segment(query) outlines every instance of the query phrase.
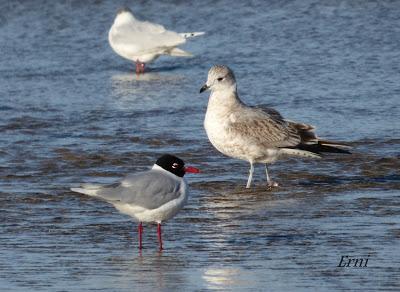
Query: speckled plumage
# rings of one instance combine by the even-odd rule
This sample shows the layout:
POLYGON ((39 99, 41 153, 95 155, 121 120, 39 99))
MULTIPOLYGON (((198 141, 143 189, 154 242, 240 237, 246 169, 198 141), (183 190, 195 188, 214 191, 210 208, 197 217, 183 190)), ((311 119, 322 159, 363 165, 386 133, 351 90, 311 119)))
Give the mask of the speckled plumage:
MULTIPOLYGON (((269 108, 260 108, 248 106, 241 101, 237 93, 236 79, 233 72, 227 66, 217 65, 210 68, 206 85, 200 90, 211 89, 204 125, 209 139, 213 146, 222 153, 228 156, 248 161, 251 165, 247 188, 252 184, 253 163, 272 163, 284 156, 299 156, 316 158, 320 157, 318 153, 305 150, 306 145, 317 145, 320 141, 313 131, 314 127, 310 125, 285 120, 276 110, 269 108)), ((267 171, 268 185, 277 185, 270 181, 267 171)), ((330 141, 325 145, 334 145, 330 141)))

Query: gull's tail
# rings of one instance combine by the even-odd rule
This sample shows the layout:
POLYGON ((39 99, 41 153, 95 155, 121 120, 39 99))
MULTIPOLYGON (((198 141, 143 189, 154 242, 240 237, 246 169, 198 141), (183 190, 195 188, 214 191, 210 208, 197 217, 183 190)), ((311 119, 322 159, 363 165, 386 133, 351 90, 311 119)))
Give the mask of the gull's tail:
POLYGON ((294 130, 299 136, 301 140, 299 144, 293 147, 283 147, 285 148, 289 148, 290 152, 297 150, 303 152, 308 152, 314 154, 319 155, 323 153, 332 153, 351 154, 349 149, 353 148, 348 144, 341 142, 322 140, 316 135, 314 131, 314 127, 310 125, 301 123, 297 123, 290 121, 286 121, 289 123, 290 129, 294 130))
POLYGON ((301 144, 296 147, 296 148, 314 153, 318 154, 325 153, 334 153, 347 154, 351 154, 351 153, 348 149, 352 148, 351 147, 347 145, 343 144, 340 144, 336 142, 324 141, 318 141, 318 143, 316 144, 301 144))
POLYGON ((171 48, 173 49, 169 50, 167 54, 171 56, 186 57, 190 57, 194 56, 190 53, 178 48, 171 48))
POLYGON ((191 32, 187 33, 180 33, 180 35, 186 39, 194 37, 200 36, 205 34, 205 32, 191 32))
POLYGON ((303 152, 307 152, 310 156, 319 156, 320 154, 327 153, 350 154, 352 153, 348 150, 352 148, 350 145, 343 143, 330 141, 318 140, 318 143, 308 144, 300 144, 292 148, 288 147, 282 148, 289 154, 299 156, 308 156, 303 152), (297 152, 301 153, 301 155, 298 155, 297 152))
POLYGON ((98 191, 102 188, 100 185, 90 184, 83 184, 81 187, 77 188, 71 188, 70 190, 74 192, 85 194, 91 196, 96 196, 98 191))
POLYGON ((300 144, 296 146, 292 147, 285 147, 280 149, 281 154, 289 156, 293 156, 313 158, 321 158, 321 154, 326 153, 350 154, 352 153, 348 150, 351 146, 341 143, 326 141, 319 140, 318 143, 312 144, 300 144))

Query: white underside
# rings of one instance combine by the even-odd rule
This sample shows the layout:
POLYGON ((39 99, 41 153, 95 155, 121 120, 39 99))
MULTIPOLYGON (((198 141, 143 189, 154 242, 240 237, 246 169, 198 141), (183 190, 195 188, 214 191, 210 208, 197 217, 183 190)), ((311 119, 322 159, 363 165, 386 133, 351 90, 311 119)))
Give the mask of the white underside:
POLYGON ((168 220, 175 216, 179 210, 183 207, 187 200, 187 196, 182 195, 177 199, 173 200, 167 203, 156 209, 147 209, 142 207, 129 204, 116 203, 112 204, 122 213, 131 216, 135 221, 142 222, 155 222, 160 223, 164 221, 168 220))
POLYGON ((219 151, 227 156, 255 163, 274 163, 280 156, 280 150, 271 148, 262 148, 258 145, 245 140, 239 135, 232 135, 227 129, 229 121, 229 112, 225 115, 208 108, 206 114, 204 124, 207 135, 212 145, 219 151))
POLYGON ((111 31, 110 29, 109 40, 110 45, 115 52, 120 56, 128 60, 136 62, 138 61, 142 63, 148 63, 153 61, 163 54, 165 50, 157 50, 139 51, 137 50, 133 47, 124 45, 124 43, 115 43, 112 39, 110 35, 111 35, 111 31))

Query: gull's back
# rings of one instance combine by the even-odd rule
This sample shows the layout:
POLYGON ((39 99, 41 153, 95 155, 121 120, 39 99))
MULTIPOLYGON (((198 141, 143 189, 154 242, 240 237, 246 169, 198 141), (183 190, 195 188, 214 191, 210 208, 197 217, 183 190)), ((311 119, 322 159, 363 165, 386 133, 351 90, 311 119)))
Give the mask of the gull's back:
POLYGON ((145 54, 161 54, 169 49, 185 43, 185 38, 179 34, 175 32, 167 30, 161 25, 156 24, 146 21, 140 21, 134 18, 132 14, 128 12, 123 12, 117 16, 109 32, 109 42, 113 49, 121 56, 131 60, 138 56, 145 54))
POLYGON ((181 185, 178 180, 173 178, 169 175, 167 175, 160 171, 154 170, 129 175, 119 182, 108 186, 104 186, 97 191, 96 195, 111 203, 122 203, 142 207, 148 209, 155 209, 170 201, 179 198, 181 195, 181 185))

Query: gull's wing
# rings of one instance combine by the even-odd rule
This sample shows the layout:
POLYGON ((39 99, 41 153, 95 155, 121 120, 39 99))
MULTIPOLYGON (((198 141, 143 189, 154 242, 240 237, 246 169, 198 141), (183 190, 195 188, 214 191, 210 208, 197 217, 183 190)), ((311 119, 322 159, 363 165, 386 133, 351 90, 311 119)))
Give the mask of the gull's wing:
POLYGON ((291 125, 290 123, 283 119, 281 115, 276 110, 269 108, 258 108, 243 106, 239 112, 231 114, 230 122, 228 127, 230 132, 236 136, 240 136, 241 138, 253 143, 259 144, 267 148, 274 147, 282 148, 283 147, 292 147, 297 145, 301 142, 301 138, 296 128, 291 125))
POLYGON ((179 34, 175 32, 167 30, 161 25, 156 24, 146 21, 141 21, 134 19, 132 19, 119 25, 113 25, 110 32, 110 38, 115 46, 124 46, 125 50, 140 53, 158 53, 175 46, 185 43, 185 38, 179 34))
POLYGON ((168 202, 179 197, 180 195, 180 182, 157 170, 150 170, 150 171, 129 175, 119 182, 114 184, 102 187, 96 191, 96 196, 100 197, 105 200, 111 202, 120 202, 137 206, 143 207, 147 209, 155 209, 168 202))
POLYGON ((296 155, 305 156, 304 152, 293 151, 300 150, 314 153, 313 157, 319 157, 318 155, 325 152, 336 153, 345 153, 350 154, 349 149, 351 148, 348 144, 341 142, 322 140, 315 134, 313 126, 307 124, 294 122, 289 120, 285 120, 277 111, 271 108, 255 108, 244 106, 239 114, 233 114, 229 126, 229 130, 236 136, 243 140, 268 148, 276 147, 284 150, 291 155, 296 155))

